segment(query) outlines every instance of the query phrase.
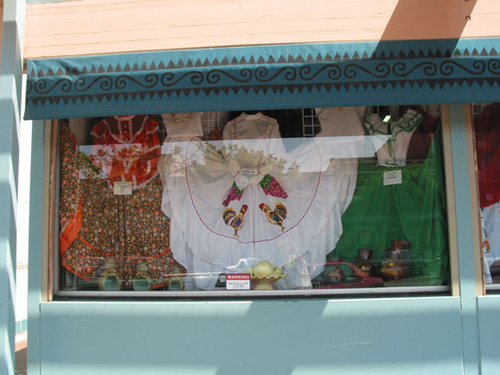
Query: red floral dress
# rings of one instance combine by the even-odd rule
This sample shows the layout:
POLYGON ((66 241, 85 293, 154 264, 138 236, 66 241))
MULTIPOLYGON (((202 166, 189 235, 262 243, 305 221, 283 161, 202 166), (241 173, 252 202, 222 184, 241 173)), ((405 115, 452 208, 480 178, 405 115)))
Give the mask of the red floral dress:
POLYGON ((500 201, 500 102, 487 106, 482 113, 475 116, 474 122, 479 186, 479 195, 481 208, 490 206, 500 201))
POLYGON ((158 135, 158 123, 149 116, 115 116, 104 118, 93 127, 91 134, 93 141, 92 161, 106 176, 111 189, 116 181, 130 181, 133 189, 142 188, 158 174, 157 164, 161 151, 161 142, 158 135))

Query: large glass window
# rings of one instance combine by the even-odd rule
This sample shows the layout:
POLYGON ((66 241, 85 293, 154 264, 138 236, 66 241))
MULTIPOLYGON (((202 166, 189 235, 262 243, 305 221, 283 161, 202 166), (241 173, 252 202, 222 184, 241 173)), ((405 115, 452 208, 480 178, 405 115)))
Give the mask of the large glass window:
POLYGON ((176 113, 59 120, 57 125, 58 145, 57 170, 59 185, 55 223, 58 227, 56 293, 65 294, 89 292, 164 292, 157 295, 176 296, 215 293, 222 295, 331 294, 347 288, 353 293, 375 293, 396 290, 436 290, 449 284, 447 221, 439 106, 382 106, 378 107, 334 107, 256 111, 176 113))
POLYGON ((475 144, 479 190, 479 201, 481 217, 481 246, 483 258, 484 272, 487 289, 500 289, 500 147, 500 129, 499 125, 500 117, 500 103, 495 103, 474 104, 474 128, 475 144))

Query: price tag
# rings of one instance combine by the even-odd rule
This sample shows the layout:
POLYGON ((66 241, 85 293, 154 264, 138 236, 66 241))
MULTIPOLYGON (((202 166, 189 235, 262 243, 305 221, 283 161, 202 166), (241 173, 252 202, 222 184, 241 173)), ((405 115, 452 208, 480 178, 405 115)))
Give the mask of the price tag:
POLYGON ((227 274, 226 277, 226 289, 229 290, 250 290, 250 274, 227 274))
POLYGON ((255 168, 243 167, 240 172, 243 178, 244 177, 250 179, 258 175, 258 170, 259 169, 255 168))
POLYGON ((114 184, 114 195, 131 195, 132 193, 132 183, 129 181, 116 181, 114 184))
POLYGON ((402 171, 400 170, 396 170, 394 171, 390 171, 384 172, 384 178, 383 185, 386 186, 391 185, 402 184, 402 171))

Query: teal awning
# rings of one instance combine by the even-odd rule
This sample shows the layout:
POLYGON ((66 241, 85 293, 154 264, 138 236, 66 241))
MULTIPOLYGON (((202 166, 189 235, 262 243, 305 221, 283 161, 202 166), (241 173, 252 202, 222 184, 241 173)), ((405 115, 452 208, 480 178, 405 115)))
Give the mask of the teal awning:
POLYGON ((194 111, 267 109, 323 106, 395 104, 432 104, 458 102, 483 102, 500 101, 500 67, 499 52, 495 46, 495 39, 473 39, 469 40, 439 40, 388 42, 283 45, 154 52, 29 60, 28 65, 28 78, 25 119, 39 119, 194 111))

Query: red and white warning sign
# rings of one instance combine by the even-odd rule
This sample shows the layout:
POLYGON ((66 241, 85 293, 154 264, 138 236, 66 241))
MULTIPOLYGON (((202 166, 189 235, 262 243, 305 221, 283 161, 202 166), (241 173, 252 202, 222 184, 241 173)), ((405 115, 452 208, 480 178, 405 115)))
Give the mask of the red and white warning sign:
POLYGON ((250 290, 250 274, 227 274, 226 277, 226 289, 229 290, 250 290))

